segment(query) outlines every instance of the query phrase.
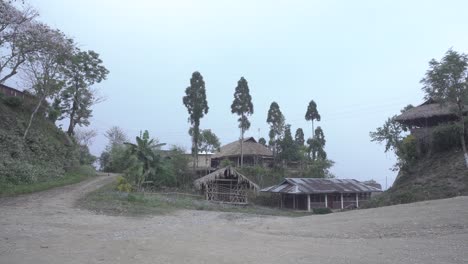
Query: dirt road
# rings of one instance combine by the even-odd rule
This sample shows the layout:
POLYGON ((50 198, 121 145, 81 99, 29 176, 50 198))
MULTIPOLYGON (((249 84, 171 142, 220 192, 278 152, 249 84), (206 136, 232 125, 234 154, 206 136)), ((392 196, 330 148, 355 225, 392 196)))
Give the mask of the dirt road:
POLYGON ((113 177, 99 177, 83 183, 25 196, 0 200, 0 264, 31 263, 61 264, 66 263, 161 263, 335 263, 468 263, 468 197, 463 197, 375 209, 363 210, 328 215, 297 218, 255 216, 227 213, 196 211, 180 211, 172 215, 136 218, 99 215, 74 207, 74 203, 81 195, 111 181, 113 177))

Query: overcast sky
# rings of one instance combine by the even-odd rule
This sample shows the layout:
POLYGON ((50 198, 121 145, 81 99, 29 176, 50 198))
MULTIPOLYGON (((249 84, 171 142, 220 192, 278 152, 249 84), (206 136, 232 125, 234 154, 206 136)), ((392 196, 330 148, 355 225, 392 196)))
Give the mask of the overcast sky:
POLYGON ((394 154, 385 154, 382 146, 370 142, 369 133, 406 105, 421 103, 423 95, 420 82, 431 58, 441 58, 450 47, 462 52, 468 52, 468 1, 311 1, 238 0, 232 1, 210 0, 198 1, 179 0, 155 1, 82 0, 78 1, 48 0, 26 0, 39 11, 43 22, 60 29, 75 39, 83 49, 92 49, 99 53, 110 72, 108 79, 98 86, 107 100, 94 108, 92 126, 100 132, 91 149, 98 156, 106 145, 105 130, 114 125, 121 126, 132 138, 145 128, 162 142, 183 146, 188 149, 190 145, 186 110, 182 103, 182 96, 193 71, 201 71, 206 83, 209 113, 201 122, 201 128, 211 128, 225 144, 238 139, 237 117, 230 112, 234 89, 241 75, 248 80, 255 111, 251 119, 252 126, 246 135, 268 137, 266 117, 270 102, 277 101, 293 132, 299 127, 303 128, 307 136, 311 136, 311 125, 303 119, 310 99, 316 100, 322 120, 319 124, 324 130, 327 142, 326 149, 330 158, 336 162, 332 170, 338 178, 375 179, 385 187, 385 178, 391 185, 396 175, 388 169, 395 163, 394 154))

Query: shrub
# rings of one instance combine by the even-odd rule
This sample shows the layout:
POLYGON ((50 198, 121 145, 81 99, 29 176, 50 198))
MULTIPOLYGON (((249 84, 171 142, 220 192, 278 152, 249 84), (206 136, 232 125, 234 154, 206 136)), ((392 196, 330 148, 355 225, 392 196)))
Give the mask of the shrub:
POLYGON ((21 98, 17 97, 6 97, 4 100, 5 104, 11 107, 15 107, 14 108, 21 106, 19 105, 22 105, 23 101, 21 98))
POLYGON ((312 209, 314 214, 327 214, 332 213, 332 210, 329 208, 315 208, 313 209, 312 209))
POLYGON ((433 150, 439 152, 459 148, 461 144, 460 142, 461 128, 459 124, 451 123, 453 124, 442 125, 438 126, 433 130, 432 135, 433 140, 432 143, 433 150))
POLYGON ((418 142, 416 138, 412 135, 409 135, 403 139, 397 151, 397 154, 400 160, 399 162, 401 168, 405 168, 412 165, 419 157, 418 146, 418 142))
POLYGON ((132 191, 132 186, 127 180, 127 179, 121 176, 120 175, 117 179, 117 187, 116 187, 118 191, 122 192, 126 192, 128 193, 132 191))

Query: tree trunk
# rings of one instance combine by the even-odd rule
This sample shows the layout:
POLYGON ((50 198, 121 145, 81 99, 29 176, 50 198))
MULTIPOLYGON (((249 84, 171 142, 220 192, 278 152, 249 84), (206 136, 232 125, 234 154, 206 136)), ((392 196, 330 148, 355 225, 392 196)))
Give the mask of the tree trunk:
POLYGON ((466 147, 465 138, 465 127, 463 115, 463 108, 461 112, 462 113, 460 117, 460 121, 462 129, 462 132, 460 137, 462 146, 462 148, 464 155, 465 165, 467 169, 468 167, 468 155, 466 147))
POLYGON ((314 121, 313 120, 311 121, 312 125, 312 140, 315 136, 314 129, 314 121))
POLYGON ((242 169, 243 165, 243 148, 244 134, 244 130, 245 129, 241 128, 241 142, 240 146, 241 156, 240 166, 242 169))
POLYGON ((28 125, 25 131, 23 137, 23 141, 26 138, 33 121, 34 117, 40 108, 43 100, 45 99, 45 96, 42 96, 39 100, 39 101, 37 105, 31 115, 29 120, 28 125))

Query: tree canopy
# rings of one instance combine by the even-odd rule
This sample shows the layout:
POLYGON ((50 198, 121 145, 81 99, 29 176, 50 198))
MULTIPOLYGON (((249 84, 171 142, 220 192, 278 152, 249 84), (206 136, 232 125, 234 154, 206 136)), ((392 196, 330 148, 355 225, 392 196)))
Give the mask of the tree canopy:
POLYGON ((305 116, 305 118, 307 121, 311 121, 312 125, 312 136, 314 136, 314 131, 315 133, 314 126, 314 120, 319 121, 320 121, 321 117, 318 111, 317 106, 317 105, 314 100, 311 100, 309 103, 305 116))
POLYGON ((250 121, 248 120, 248 116, 253 114, 254 110, 251 96, 249 90, 248 84, 245 78, 241 77, 235 89, 234 98, 233 102, 231 106, 231 112, 239 116, 238 123, 239 121, 239 127, 241 130, 241 142, 240 140, 241 148, 241 161, 240 166, 243 167, 243 144, 245 131, 247 131, 250 127, 250 121))
POLYGON ((187 109, 189 116, 188 121, 191 123, 193 131, 191 133, 193 146, 192 153, 195 159, 198 159, 198 147, 200 132, 200 119, 204 117, 205 114, 207 114, 209 109, 207 100, 206 95, 205 83, 201 74, 197 71, 192 74, 192 78, 190 80, 190 86, 186 87, 185 94, 186 94, 183 98, 183 103, 187 109))

